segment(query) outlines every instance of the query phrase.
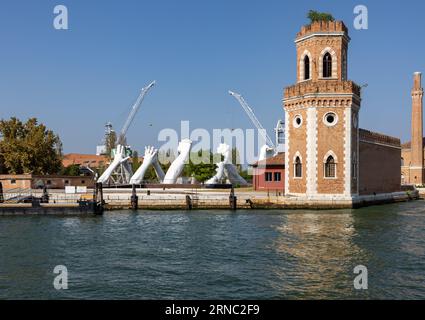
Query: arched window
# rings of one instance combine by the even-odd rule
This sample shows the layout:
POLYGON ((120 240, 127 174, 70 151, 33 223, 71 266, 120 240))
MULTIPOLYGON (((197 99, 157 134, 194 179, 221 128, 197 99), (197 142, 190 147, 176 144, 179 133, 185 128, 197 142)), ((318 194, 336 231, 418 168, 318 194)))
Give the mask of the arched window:
POLYGON ((325 177, 328 178, 335 178, 336 176, 336 165, 333 156, 329 156, 326 161, 325 166, 325 177))
POLYGON ((294 169, 295 173, 295 177, 297 178, 301 178, 302 176, 302 164, 300 159, 301 158, 297 156, 295 160, 294 169))
POLYGON ((310 60, 307 54, 304 58, 304 80, 309 80, 310 78, 310 60))
POLYGON ((324 55, 323 60, 323 78, 330 78, 332 75, 332 58, 329 52, 328 52, 324 55))

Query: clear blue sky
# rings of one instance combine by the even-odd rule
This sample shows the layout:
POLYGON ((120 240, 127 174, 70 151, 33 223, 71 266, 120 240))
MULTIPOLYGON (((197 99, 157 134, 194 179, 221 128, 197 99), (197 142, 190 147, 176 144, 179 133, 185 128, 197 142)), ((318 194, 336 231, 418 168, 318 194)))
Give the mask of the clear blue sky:
POLYGON ((361 115, 361 127, 400 137, 404 141, 409 139, 412 77, 414 71, 425 71, 424 16, 425 2, 421 0, 413 1, 290 1, 175 0, 135 1, 9 1, 1 1, 0 10, 0 119, 15 116, 20 118, 37 117, 61 136, 65 152, 93 153, 103 134, 103 124, 111 120, 116 130, 120 129, 140 88, 152 80, 157 80, 158 84, 146 99, 128 135, 128 142, 139 150, 147 144, 157 145, 157 134, 163 127, 179 128, 180 120, 190 120, 192 129, 198 127, 207 129, 231 127, 250 128, 251 123, 235 100, 226 93, 229 88, 242 93, 270 134, 278 118, 283 118, 281 101, 283 87, 293 84, 296 78, 296 66, 294 38, 301 26, 307 23, 306 14, 310 8, 331 13, 338 19, 343 19, 350 30, 349 78, 360 84, 369 84, 364 92, 361 115), (359 31, 353 29, 353 7, 363 3, 369 8, 369 30, 359 31), (69 31, 57 31, 52 26, 54 16, 53 9, 56 4, 65 4, 69 11, 69 31))

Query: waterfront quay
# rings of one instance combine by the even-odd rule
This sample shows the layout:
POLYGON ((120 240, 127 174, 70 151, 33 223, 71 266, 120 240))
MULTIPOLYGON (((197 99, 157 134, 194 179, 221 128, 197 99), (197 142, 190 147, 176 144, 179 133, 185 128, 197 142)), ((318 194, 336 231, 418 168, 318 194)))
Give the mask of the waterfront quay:
MULTIPOLYGON (((394 193, 363 196, 353 199, 348 199, 333 197, 326 199, 319 199, 291 196, 286 196, 279 190, 267 191, 254 191, 250 188, 220 189, 211 189, 187 187, 183 188, 158 187, 152 188, 102 188, 102 199, 96 201, 102 205, 102 210, 120 210, 125 209, 142 210, 146 209, 153 210, 166 210, 219 209, 227 210, 250 209, 333 209, 354 208, 371 205, 409 201, 419 199, 420 195, 425 196, 425 190, 402 191, 394 193)), ((89 189, 84 193, 68 194, 63 190, 47 190, 47 201, 36 202, 32 201, 22 202, 13 202, 6 199, 0 206, 0 215, 21 214, 59 214, 64 213, 69 214, 92 213, 93 208, 90 204, 95 201, 96 193, 94 189, 89 189)), ((29 198, 42 199, 43 195, 43 190, 32 190, 29 198)))

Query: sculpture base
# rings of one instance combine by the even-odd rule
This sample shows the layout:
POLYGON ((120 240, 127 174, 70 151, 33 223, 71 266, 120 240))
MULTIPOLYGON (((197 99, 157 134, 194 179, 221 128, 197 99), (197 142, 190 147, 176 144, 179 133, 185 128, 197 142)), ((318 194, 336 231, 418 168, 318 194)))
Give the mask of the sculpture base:
POLYGON ((210 189, 230 189, 232 188, 232 184, 207 184, 206 183, 205 188, 210 189))

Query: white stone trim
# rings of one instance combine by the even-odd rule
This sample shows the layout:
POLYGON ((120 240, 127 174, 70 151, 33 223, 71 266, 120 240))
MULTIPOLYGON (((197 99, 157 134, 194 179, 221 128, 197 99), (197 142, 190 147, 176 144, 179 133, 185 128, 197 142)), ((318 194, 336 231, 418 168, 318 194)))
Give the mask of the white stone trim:
POLYGON ((291 122, 293 122, 293 126, 296 128, 300 128, 301 127, 303 123, 303 119, 301 114, 296 114, 294 117, 293 121, 291 122), (299 118, 301 120, 300 124, 297 124, 296 121, 299 118))
POLYGON ((352 140, 351 131, 352 125, 351 127, 352 122, 351 117, 351 108, 347 106, 344 112, 344 168, 344 192, 346 196, 351 196, 351 144, 352 140))
POLYGON ((358 111, 356 111, 357 123, 356 133, 357 137, 357 177, 356 181, 357 185, 356 190, 356 195, 359 195, 360 181, 360 139, 359 135, 360 125, 360 113, 359 115, 360 105, 358 108, 358 111))
POLYGON ((297 43, 308 39, 313 37, 320 36, 328 37, 331 36, 343 36, 348 43, 351 39, 345 32, 319 32, 317 33, 312 33, 300 38, 295 40, 294 42, 297 43))
POLYGON ((282 102, 290 102, 294 100, 297 100, 301 98, 307 99, 311 98, 326 97, 344 97, 353 98, 353 97, 359 100, 361 100, 361 99, 358 95, 350 93, 317 93, 313 94, 308 94, 285 99, 283 97, 282 102))
POLYGON ((335 126, 338 122, 339 119, 337 114, 335 112, 331 111, 329 112, 328 112, 323 115, 323 119, 322 119, 324 124, 329 127, 331 127, 335 126), (329 114, 332 114, 334 117, 334 121, 333 123, 329 123, 326 119, 329 114))
POLYGON ((331 48, 329 47, 327 47, 321 51, 319 58, 319 78, 324 79, 330 79, 328 78, 323 78, 323 59, 326 53, 328 53, 331 55, 332 61, 332 78, 338 78, 338 66, 337 61, 338 61, 336 52, 331 48))
POLYGON ((303 165, 303 160, 301 155, 299 151, 297 151, 294 155, 292 163, 293 173, 293 179, 302 179, 303 177, 303 170, 304 172, 303 165), (296 160, 297 156, 300 160, 301 164, 301 177, 297 177, 296 174, 296 166, 295 168, 296 162, 296 160))
POLYGON ((290 121, 289 112, 285 111, 285 143, 286 147, 285 154, 285 195, 289 194, 289 167, 290 169, 289 160, 290 142, 289 137, 290 139, 289 130, 289 125, 290 121))
POLYGON ((307 128, 306 149, 307 153, 306 158, 306 172, 307 192, 306 192, 308 196, 312 195, 317 194, 317 113, 318 113, 316 108, 308 108, 307 111, 307 128))
POLYGON ((301 162, 302 163, 303 163, 303 159, 299 151, 298 151, 294 154, 293 161, 294 165, 295 163, 295 161, 297 157, 299 157, 301 162))
POLYGON ((300 58, 299 65, 300 66, 299 71, 299 82, 311 80, 312 78, 312 65, 313 63, 311 54, 306 48, 300 58), (307 55, 309 58, 309 79, 304 79, 305 71, 305 69, 304 60, 307 55))
POLYGON ((345 81, 348 79, 348 56, 347 51, 344 47, 341 54, 342 54, 341 58, 342 64, 341 62, 342 71, 341 69, 342 80, 345 81))
POLYGON ((331 150, 329 150, 325 155, 323 159, 323 163, 327 163, 326 162, 329 156, 332 156, 334 158, 334 162, 337 163, 338 163, 338 159, 335 153, 331 150))
POLYGON ((336 180, 338 177, 337 169, 338 159, 335 153, 331 150, 325 154, 325 155, 323 159, 323 179, 328 180, 336 180), (326 177, 326 163, 329 156, 332 156, 334 160, 335 168, 335 176, 333 177, 326 177))

